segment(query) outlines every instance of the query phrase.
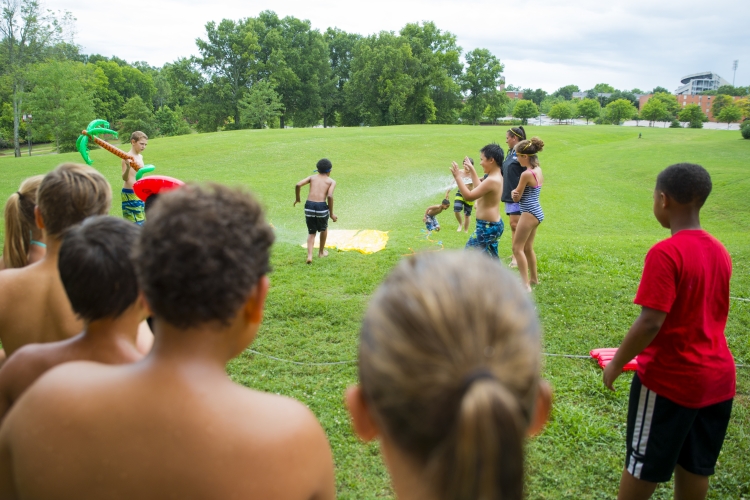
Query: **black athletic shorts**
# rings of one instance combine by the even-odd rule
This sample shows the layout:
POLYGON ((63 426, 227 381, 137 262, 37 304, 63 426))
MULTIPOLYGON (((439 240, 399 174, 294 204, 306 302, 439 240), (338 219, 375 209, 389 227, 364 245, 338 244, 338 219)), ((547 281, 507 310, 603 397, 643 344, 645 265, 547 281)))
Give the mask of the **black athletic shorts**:
POLYGON ((635 478, 651 482, 668 482, 677 464, 689 472, 701 476, 712 476, 726 434, 732 407, 732 399, 699 409, 687 408, 653 392, 643 385, 636 374, 631 385, 627 422, 627 443, 626 468, 635 478))
POLYGON ((308 230, 308 234, 313 234, 326 231, 328 226, 329 210, 328 205, 324 202, 315 202, 307 200, 305 204, 305 217, 308 230))

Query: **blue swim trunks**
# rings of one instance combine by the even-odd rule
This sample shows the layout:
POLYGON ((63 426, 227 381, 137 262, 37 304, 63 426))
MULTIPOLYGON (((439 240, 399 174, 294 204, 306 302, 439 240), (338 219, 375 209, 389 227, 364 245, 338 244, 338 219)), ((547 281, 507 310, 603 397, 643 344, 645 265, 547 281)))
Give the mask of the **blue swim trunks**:
POLYGON ((426 215, 426 221, 425 223, 427 231, 433 231, 437 230, 441 227, 440 226, 437 220, 434 216, 430 215, 426 215))
POLYGON ((122 210, 123 218, 139 225, 143 224, 145 220, 145 203, 137 197, 132 189, 123 188, 121 192, 122 210))
POLYGON ((498 250, 498 242, 504 230, 504 224, 502 219, 497 222, 490 222, 477 219, 475 231, 466 244, 466 248, 476 248, 486 252, 489 256, 499 259, 498 250))

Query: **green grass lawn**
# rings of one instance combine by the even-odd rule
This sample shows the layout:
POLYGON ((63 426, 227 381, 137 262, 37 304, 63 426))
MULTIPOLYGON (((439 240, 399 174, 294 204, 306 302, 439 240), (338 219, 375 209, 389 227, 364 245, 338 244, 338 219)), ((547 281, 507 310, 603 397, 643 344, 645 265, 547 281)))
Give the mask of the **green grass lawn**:
MULTIPOLYGON (((184 179, 246 185, 260 197, 277 232, 270 292, 265 319, 253 349, 283 359, 314 363, 355 360, 359 323, 372 292, 402 256, 416 250, 462 248, 468 236, 454 231, 457 225, 451 211, 437 217, 445 229, 427 241, 421 220, 425 207, 439 202, 451 179, 448 166, 468 154, 477 160, 481 146, 496 140, 504 146, 504 127, 408 126, 403 127, 241 131, 151 140, 143 157, 161 173, 184 179), (320 157, 329 157, 334 165, 332 176, 337 182, 334 229, 375 229, 389 231, 390 240, 385 251, 372 255, 332 252, 330 257, 307 267, 302 244, 306 236, 302 206, 293 207, 295 182, 310 174, 320 157)), ((527 132, 540 135, 547 145, 540 157, 546 180, 540 199, 546 216, 536 238, 541 283, 534 293, 544 329, 544 348, 547 353, 586 354, 595 347, 616 347, 640 310, 632 304, 646 252, 654 243, 670 235, 652 218, 652 192, 657 172, 674 162, 687 161, 703 164, 712 175, 715 187, 703 210, 703 226, 726 245, 734 262, 731 296, 750 298, 750 141, 743 141, 736 131, 603 127, 531 127, 527 132)), ((528 444, 528 498, 611 498, 615 496, 624 457, 626 406, 630 375, 621 377, 613 394, 601 384, 601 370, 590 360, 548 357, 543 372, 556 391, 553 417, 545 432, 528 444)), ((334 450, 339 498, 391 498, 393 494, 377 446, 360 444, 353 436, 341 397, 346 386, 357 381, 356 365, 302 366, 247 353, 229 364, 231 378, 250 387, 295 397, 309 406, 322 422, 334 450)), ((738 368, 738 392, 727 437, 708 498, 737 498, 750 496, 750 368, 738 368)), ((17 188, 23 178, 48 171, 61 161, 81 161, 79 156, 72 154, 0 159, 0 196, 3 200, 17 188)), ((750 365, 750 302, 732 300, 726 336, 738 363, 750 365)), ((93 151, 94 166, 108 176, 116 196, 111 213, 119 216, 119 159, 101 150, 93 151)), ((509 262, 510 240, 508 232, 501 238, 501 255, 509 262)), ((655 498, 671 498, 671 484, 658 489, 655 498)))

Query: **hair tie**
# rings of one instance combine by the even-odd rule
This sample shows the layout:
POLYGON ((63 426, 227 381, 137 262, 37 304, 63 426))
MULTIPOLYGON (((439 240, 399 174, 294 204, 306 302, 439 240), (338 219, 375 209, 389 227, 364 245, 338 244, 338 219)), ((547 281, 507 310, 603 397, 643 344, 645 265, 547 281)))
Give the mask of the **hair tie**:
POLYGON ((18 194, 19 199, 23 199, 24 196, 23 195, 20 191, 16 191, 17 196, 18 194))
POLYGON ((512 129, 509 129, 509 133, 510 132, 517 136, 518 138, 523 140, 522 136, 520 135, 512 129))
POLYGON ((464 377, 461 388, 461 395, 465 394, 476 381, 484 379, 488 379, 497 380, 495 376, 489 369, 485 368, 481 368, 471 372, 464 377))

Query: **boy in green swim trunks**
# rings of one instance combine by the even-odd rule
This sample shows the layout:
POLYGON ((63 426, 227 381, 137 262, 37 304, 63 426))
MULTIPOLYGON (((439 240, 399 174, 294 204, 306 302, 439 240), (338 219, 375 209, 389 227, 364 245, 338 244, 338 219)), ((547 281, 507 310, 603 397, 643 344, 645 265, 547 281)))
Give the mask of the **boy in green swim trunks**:
MULTIPOLYGON (((144 202, 139 199, 134 192, 133 187, 135 180, 136 170, 132 168, 126 160, 122 160, 122 178, 124 182, 123 188, 121 194, 123 218, 137 224, 142 225, 145 220, 145 207, 144 202)), ((146 134, 140 131, 136 131, 131 134, 130 140, 131 144, 131 148, 128 154, 135 158, 136 161, 142 168, 144 165, 142 154, 148 143, 148 138, 146 134)))
MULTIPOLYGON (((454 214, 458 222, 457 232, 463 230, 468 233, 469 224, 472 211, 474 205, 474 201, 464 199, 460 190, 457 189, 454 200, 454 214), (462 217, 461 212, 465 215, 462 217)), ((474 163, 473 159, 469 157, 464 157, 464 168, 459 170, 459 175, 461 175, 465 184, 469 190, 473 189, 473 181, 466 167, 467 163, 473 167, 474 163)), ((446 192, 445 198, 449 198, 450 188, 446 192)))

